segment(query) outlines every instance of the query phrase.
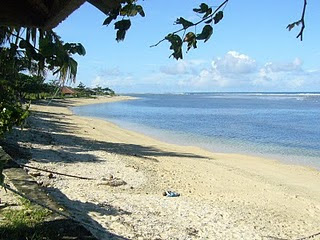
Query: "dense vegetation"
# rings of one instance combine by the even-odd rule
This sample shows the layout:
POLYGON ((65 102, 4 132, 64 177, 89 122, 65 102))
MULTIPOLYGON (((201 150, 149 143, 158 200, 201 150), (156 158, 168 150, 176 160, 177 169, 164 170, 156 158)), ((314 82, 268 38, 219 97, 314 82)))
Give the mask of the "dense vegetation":
MULTIPOLYGON (((4 138, 5 134, 11 130, 13 126, 22 126, 29 113, 28 111, 30 100, 51 97, 59 97, 63 96, 59 92, 61 86, 65 85, 68 81, 75 81, 77 70, 77 63, 72 57, 74 54, 85 55, 85 48, 79 43, 64 43, 56 33, 51 30, 44 31, 40 29, 26 28, 0 27, 0 139, 4 138), (58 81, 44 82, 47 71, 51 71, 53 75, 58 75, 58 81)), ((115 93, 110 89, 102 89, 98 87, 96 90, 84 87, 84 89, 79 89, 78 96, 88 96, 91 94, 103 94, 107 93, 112 95, 115 93)), ((4 163, 0 160, 0 171, 4 163)), ((0 177, 0 184, 3 184, 3 177, 0 177)))
MULTIPOLYGON (((75 81, 77 70, 77 63, 72 57, 73 54, 85 55, 85 48, 80 43, 63 43, 58 35, 51 31, 43 31, 39 29, 0 27, 0 138, 3 138, 5 133, 9 131, 15 125, 21 125, 28 115, 28 104, 29 100, 40 99, 54 97, 65 97, 60 88, 68 81, 75 81), (46 71, 51 71, 54 75, 58 75, 59 80, 55 81, 45 82, 46 71)), ((108 95, 115 95, 111 89, 98 87, 94 88, 89 88, 80 83, 73 96, 108 95)))
POLYGON ((77 87, 73 89, 75 92, 75 96, 80 97, 100 96, 107 95, 114 96, 115 94, 115 92, 111 89, 107 87, 103 88, 99 86, 97 86, 94 88, 86 87, 81 81, 80 83, 77 87))

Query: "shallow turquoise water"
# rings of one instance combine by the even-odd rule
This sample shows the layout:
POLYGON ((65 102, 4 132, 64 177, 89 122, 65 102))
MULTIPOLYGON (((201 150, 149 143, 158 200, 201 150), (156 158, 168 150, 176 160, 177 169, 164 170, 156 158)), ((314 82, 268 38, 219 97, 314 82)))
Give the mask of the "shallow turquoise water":
POLYGON ((153 94, 133 95, 141 98, 137 100, 104 104, 98 104, 72 108, 74 112, 79 115, 103 118, 118 124, 123 127, 140 132, 165 141, 185 145, 196 145, 215 152, 234 152, 273 157, 287 162, 320 167, 320 93, 239 93, 199 93, 195 94, 153 94))

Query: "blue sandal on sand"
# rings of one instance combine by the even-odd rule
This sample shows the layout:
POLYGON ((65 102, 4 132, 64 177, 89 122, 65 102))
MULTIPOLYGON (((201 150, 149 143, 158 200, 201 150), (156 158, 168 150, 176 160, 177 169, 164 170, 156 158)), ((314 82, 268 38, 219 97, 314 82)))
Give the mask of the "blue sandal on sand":
POLYGON ((164 196, 171 197, 178 197, 181 195, 179 193, 172 191, 167 191, 163 193, 164 196))

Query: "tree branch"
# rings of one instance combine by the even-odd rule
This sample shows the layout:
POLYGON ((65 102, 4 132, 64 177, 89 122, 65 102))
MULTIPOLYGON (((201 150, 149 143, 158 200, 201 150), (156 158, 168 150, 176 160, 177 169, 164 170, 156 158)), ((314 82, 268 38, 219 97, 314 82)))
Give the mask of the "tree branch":
POLYGON ((304 4, 302 14, 300 21, 302 25, 299 33, 296 38, 300 38, 301 42, 303 39, 303 34, 305 27, 305 15, 307 3, 307 0, 304 0, 304 4))
MULTIPOLYGON (((175 34, 185 30, 193 26, 196 26, 205 21, 211 18, 224 6, 230 1, 228 0, 226 0, 218 6, 213 13, 197 22, 190 26, 186 28, 182 28, 178 30, 171 33, 171 34, 175 34)), ((159 42, 155 44, 150 46, 151 47, 155 47, 157 46, 162 42, 166 40, 165 38, 159 41, 159 42)))
POLYGON ((95 179, 87 177, 78 176, 69 174, 62 173, 54 171, 52 171, 45 169, 35 167, 27 165, 16 163, 21 167, 23 167, 37 170, 49 173, 57 174, 58 175, 70 177, 75 178, 86 180, 95 180, 95 179))

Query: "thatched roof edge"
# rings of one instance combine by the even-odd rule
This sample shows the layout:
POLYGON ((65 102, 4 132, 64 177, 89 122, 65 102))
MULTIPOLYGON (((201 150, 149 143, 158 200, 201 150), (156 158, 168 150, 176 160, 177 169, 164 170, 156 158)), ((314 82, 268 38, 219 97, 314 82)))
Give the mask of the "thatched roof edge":
POLYGON ((50 18, 49 19, 45 24, 44 28, 47 29, 51 29, 55 27, 61 23, 63 21, 72 13, 82 5, 85 1, 86 0, 69 0, 58 13, 54 17, 50 18))

